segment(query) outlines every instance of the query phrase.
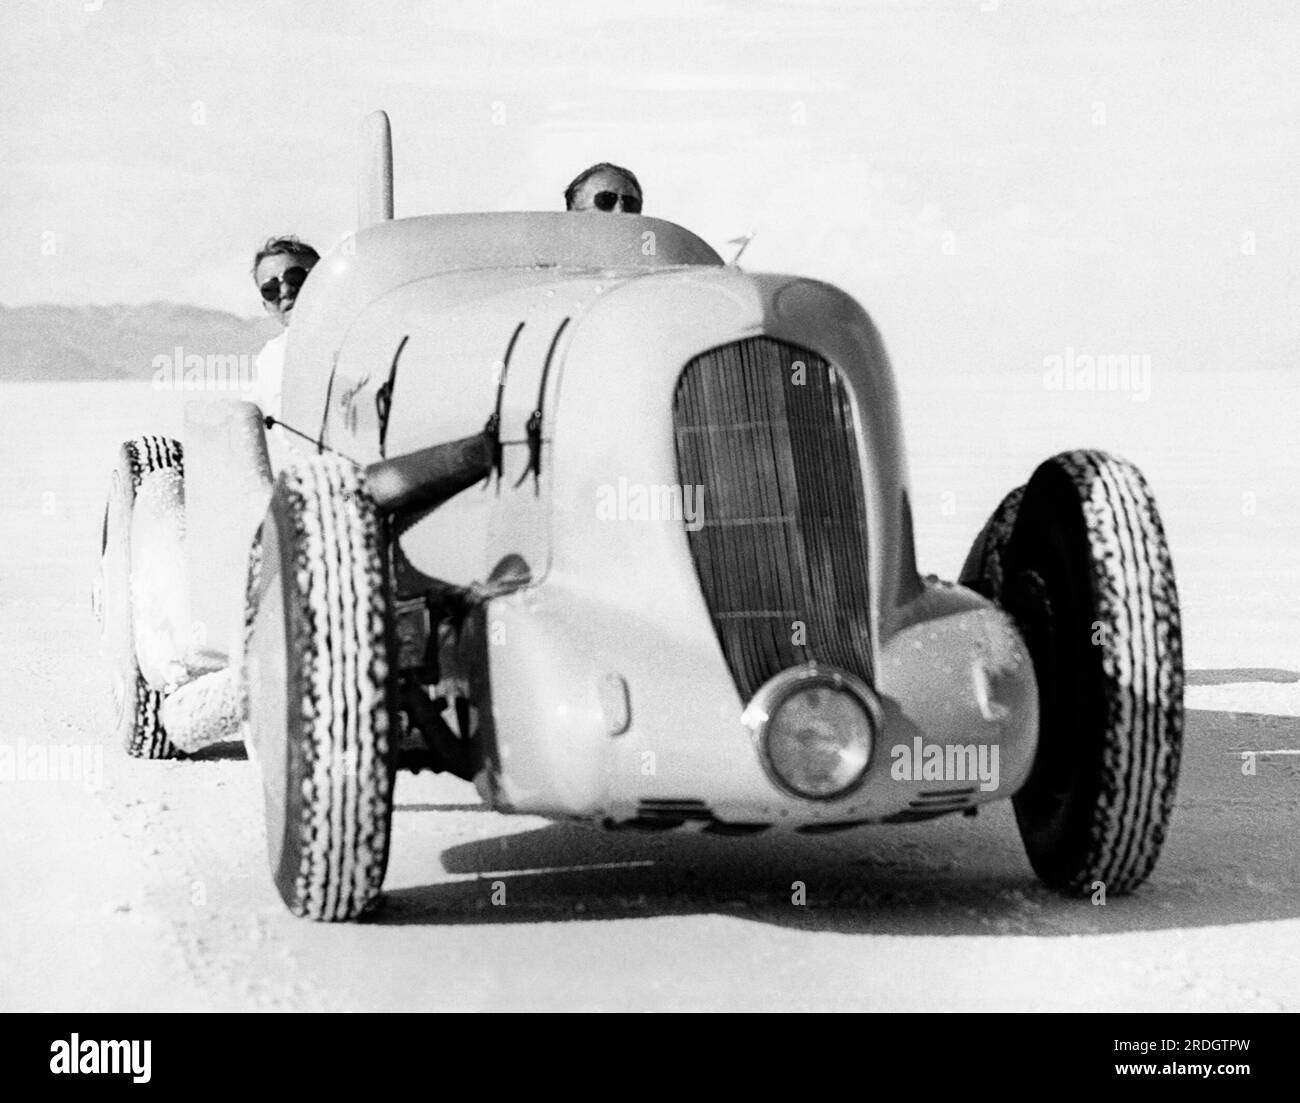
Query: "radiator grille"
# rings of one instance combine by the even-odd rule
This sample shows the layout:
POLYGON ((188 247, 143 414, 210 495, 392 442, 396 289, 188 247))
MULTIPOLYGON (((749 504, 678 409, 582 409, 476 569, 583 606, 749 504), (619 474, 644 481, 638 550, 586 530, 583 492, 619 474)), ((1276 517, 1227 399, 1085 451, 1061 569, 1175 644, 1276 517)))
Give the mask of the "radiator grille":
POLYGON ((769 678, 794 665, 812 661, 836 665, 872 683, 866 513, 857 440, 848 392, 837 370, 814 352, 761 336, 713 350, 687 363, 674 396, 674 419, 679 476, 684 486, 703 486, 702 526, 687 533, 701 587, 725 656, 741 695, 747 699, 769 678))

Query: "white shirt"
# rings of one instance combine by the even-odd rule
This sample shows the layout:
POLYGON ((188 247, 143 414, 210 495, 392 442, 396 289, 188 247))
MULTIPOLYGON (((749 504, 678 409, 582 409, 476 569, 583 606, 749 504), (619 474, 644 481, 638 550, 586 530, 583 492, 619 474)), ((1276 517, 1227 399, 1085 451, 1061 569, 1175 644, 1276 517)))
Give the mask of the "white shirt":
POLYGON ((282 411, 282 395, 285 354, 288 332, 287 328, 267 341, 255 358, 256 379, 254 387, 249 399, 260 407, 263 414, 279 418, 282 411))
MULTIPOLYGON (((288 331, 287 327, 274 337, 269 339, 255 358, 255 385, 248 399, 259 407, 264 415, 269 415, 279 419, 282 412, 282 391, 288 331)), ((267 443, 270 463, 274 472, 281 470, 293 457, 296 450, 290 436, 277 424, 267 432, 267 443)))

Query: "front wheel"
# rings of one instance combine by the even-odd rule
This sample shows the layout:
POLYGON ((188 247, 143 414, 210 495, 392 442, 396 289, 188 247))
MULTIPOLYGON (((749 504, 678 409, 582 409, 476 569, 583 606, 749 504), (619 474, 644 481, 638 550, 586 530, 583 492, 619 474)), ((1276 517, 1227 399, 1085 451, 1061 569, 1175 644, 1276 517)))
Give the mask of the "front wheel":
POLYGON ((319 920, 350 920, 366 912, 378 899, 387 864, 391 828, 394 769, 390 667, 386 623, 386 585, 381 526, 359 471, 337 457, 321 456, 294 463, 279 475, 251 562, 244 670, 250 740, 263 777, 271 867, 280 896, 293 914, 319 920))
POLYGON ((1022 626, 1034 663, 1041 710, 1038 754, 1029 779, 1013 803, 1031 865, 1045 884, 1069 893, 1129 892, 1148 878, 1162 848, 1173 806, 1182 744, 1184 679, 1178 599, 1170 555, 1155 501, 1140 472, 1127 462, 1093 450, 1058 455, 1040 466, 1026 486, 1001 556, 999 599, 1022 626))

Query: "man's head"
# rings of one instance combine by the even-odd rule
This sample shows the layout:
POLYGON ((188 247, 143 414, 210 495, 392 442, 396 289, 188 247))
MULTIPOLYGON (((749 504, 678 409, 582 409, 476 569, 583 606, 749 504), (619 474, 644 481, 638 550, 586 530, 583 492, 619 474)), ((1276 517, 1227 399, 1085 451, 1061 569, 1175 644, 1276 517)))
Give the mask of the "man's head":
POLYGON ((309 245, 292 236, 268 239, 256 255, 253 270, 253 277, 261 292, 265 309, 287 327, 299 291, 309 272, 319 259, 317 251, 309 245))
POLYGON ((622 211, 628 213, 640 213, 642 208, 642 190, 634 174, 629 170, 610 163, 599 163, 586 169, 571 182, 565 192, 566 209, 573 211, 622 211))

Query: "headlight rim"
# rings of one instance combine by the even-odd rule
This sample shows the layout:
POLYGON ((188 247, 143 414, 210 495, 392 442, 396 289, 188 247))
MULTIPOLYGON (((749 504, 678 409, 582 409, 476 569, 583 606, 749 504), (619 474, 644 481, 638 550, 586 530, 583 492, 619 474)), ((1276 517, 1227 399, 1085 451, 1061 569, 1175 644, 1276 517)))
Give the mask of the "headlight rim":
POLYGON ((883 711, 878 694, 864 680, 841 668, 813 662, 788 669, 770 679, 757 690, 742 714, 742 722, 749 728, 759 760, 768 779, 783 793, 803 801, 818 803, 830 803, 847 799, 860 789, 872 766, 883 729, 883 711), (813 794, 800 791, 783 778, 772 762, 767 739, 771 719, 786 700, 797 692, 819 685, 845 692, 863 708, 868 720, 869 739, 865 761, 852 780, 832 794, 813 794))

